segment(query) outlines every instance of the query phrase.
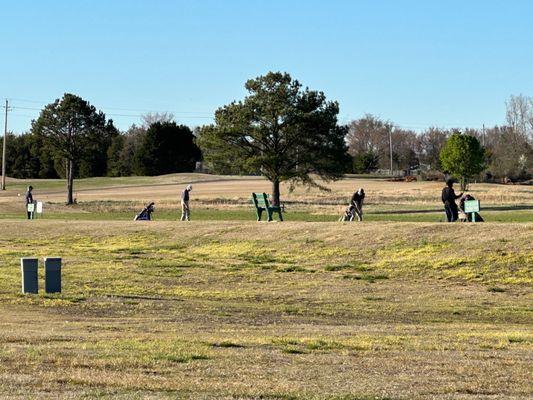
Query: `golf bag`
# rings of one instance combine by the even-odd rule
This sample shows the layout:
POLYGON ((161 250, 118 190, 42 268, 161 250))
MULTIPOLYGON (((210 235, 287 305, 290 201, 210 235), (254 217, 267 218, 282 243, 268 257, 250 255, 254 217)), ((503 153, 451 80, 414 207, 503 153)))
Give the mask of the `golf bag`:
POLYGON ((343 215, 339 218, 339 221, 346 222, 348 221, 351 222, 354 220, 355 216, 355 207, 354 205, 350 205, 345 211, 343 215))
POLYGON ((134 221, 141 221, 152 220, 151 215, 154 211, 154 204, 153 202, 148 205, 144 207, 142 211, 134 217, 134 221))
MULTIPOLYGON (((476 199, 471 195, 467 194, 460 199, 459 212, 459 221, 464 222, 472 222, 472 215, 470 214, 466 214, 465 211, 465 201, 474 200, 476 199)), ((475 212, 475 218, 476 222, 484 222, 484 220, 479 213, 475 212)))

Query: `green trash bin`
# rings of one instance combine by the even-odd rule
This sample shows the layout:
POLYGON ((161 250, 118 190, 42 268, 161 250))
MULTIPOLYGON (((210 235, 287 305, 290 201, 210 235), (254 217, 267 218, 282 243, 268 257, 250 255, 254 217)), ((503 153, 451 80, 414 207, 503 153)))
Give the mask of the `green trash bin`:
POLYGON ((45 293, 61 293, 61 265, 62 259, 57 257, 48 257, 44 258, 45 278, 45 293))
POLYGON ((29 293, 38 294, 38 258, 21 258, 21 265, 22 287, 22 293, 25 294, 29 293))

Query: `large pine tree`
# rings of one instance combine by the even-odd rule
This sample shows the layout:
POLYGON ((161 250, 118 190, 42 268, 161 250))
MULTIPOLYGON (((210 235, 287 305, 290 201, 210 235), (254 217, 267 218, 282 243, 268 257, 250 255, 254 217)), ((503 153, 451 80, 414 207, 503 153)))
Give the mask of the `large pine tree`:
POLYGON ((272 182, 273 203, 280 204, 280 182, 286 181, 295 182, 318 186, 314 175, 326 180, 341 178, 349 162, 345 140, 346 129, 337 125, 337 118, 339 107, 337 102, 326 101, 324 93, 302 88, 301 84, 287 73, 271 72, 263 76, 247 81, 245 87, 250 94, 243 100, 226 105, 218 109, 215 114, 215 124, 206 126, 199 130, 199 140, 206 162, 221 166, 227 165, 232 170, 239 169, 244 172, 255 173, 259 172, 272 182))
POLYGON ((106 123, 105 114, 78 96, 66 93, 63 97, 44 107, 39 116, 32 124, 32 133, 36 135, 43 140, 44 145, 51 149, 57 157, 63 158, 65 162, 67 185, 67 204, 73 204, 73 185, 75 170, 79 165, 83 157, 99 151, 94 145, 114 130, 112 122, 106 123))

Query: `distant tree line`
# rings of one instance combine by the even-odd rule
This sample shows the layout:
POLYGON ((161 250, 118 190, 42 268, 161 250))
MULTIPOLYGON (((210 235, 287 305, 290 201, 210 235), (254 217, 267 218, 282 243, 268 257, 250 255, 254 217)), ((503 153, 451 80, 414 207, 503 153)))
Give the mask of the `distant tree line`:
POLYGON ((144 122, 141 126, 133 125, 125 132, 115 137, 107 151, 108 163, 107 176, 122 176, 141 175, 151 176, 174 173, 195 171, 196 163, 202 159, 201 149, 197 146, 195 137, 191 129, 184 125, 180 125, 174 122, 171 114, 156 114, 143 117, 144 122))
MULTIPOLYGON (((159 175, 177 172, 193 172, 197 163, 202 157, 201 152, 195 141, 195 136, 190 128, 176 123, 171 113, 159 113, 143 115, 141 125, 133 125, 124 132, 120 132, 114 125, 112 120, 106 119, 104 114, 99 112, 79 97, 67 94, 63 98, 53 103, 49 113, 42 114, 33 123, 30 131, 19 135, 8 133, 6 162, 8 176, 21 179, 32 178, 67 178, 68 170, 68 157, 73 156, 73 178, 84 178, 100 176, 159 175), (60 112, 57 107, 66 102, 75 103, 75 116, 79 123, 83 122, 80 133, 75 136, 71 134, 72 142, 68 141, 68 132, 62 133, 54 120, 60 112), (94 119, 88 121, 81 121, 79 108, 87 108, 94 119)), ((65 127, 70 125, 63 121, 65 127)))
POLYGON ((345 173, 370 173, 391 168, 391 150, 393 170, 451 172, 448 167, 464 157, 466 146, 476 150, 476 166, 462 166, 463 170, 485 179, 503 179, 520 180, 531 179, 533 171, 533 98, 521 95, 510 97, 506 104, 506 125, 483 129, 444 129, 435 127, 419 132, 397 126, 393 123, 369 114, 346 125, 337 123, 338 104, 327 100, 322 92, 308 90, 287 74, 272 73, 250 80, 244 85, 250 94, 242 101, 231 103, 216 110, 214 124, 193 129, 176 123, 171 113, 144 114, 141 124, 132 126, 124 132, 119 131, 105 114, 78 96, 69 93, 44 107, 28 132, 20 135, 8 134, 7 175, 16 178, 67 178, 69 192, 68 203, 72 202, 72 183, 75 178, 102 176, 156 175, 193 171, 197 161, 203 160, 209 172, 223 174, 262 174, 272 181, 274 197, 279 198, 279 183, 285 181, 319 185, 313 176, 319 176, 325 179, 337 179, 345 173), (442 158, 444 146, 455 133, 474 138, 480 146, 469 140, 454 139, 455 144, 464 148, 447 151, 442 158))
POLYGON ((442 165, 440 155, 446 143, 455 132, 468 136, 475 137, 484 149, 485 160, 482 179, 499 179, 522 180, 531 179, 533 172, 533 98, 520 95, 511 97, 507 104, 507 124, 483 129, 466 128, 462 129, 445 129, 433 127, 420 133, 398 127, 393 123, 368 114, 357 120, 351 122, 348 126, 347 140, 349 153, 352 158, 352 173, 368 173, 381 169, 390 170, 390 142, 392 138, 392 151, 393 169, 450 172, 442 165))
POLYGON ((158 175, 180 172, 190 172, 194 170, 197 161, 201 160, 201 152, 189 127, 177 124, 170 113, 144 115, 142 125, 138 126, 134 125, 125 132, 120 132, 114 125, 112 120, 106 118, 105 114, 78 96, 69 93, 45 106, 36 120, 32 121, 31 131, 20 135, 9 134, 6 151, 7 175, 16 178, 65 178, 67 182, 67 204, 73 204, 73 183, 75 178, 80 178, 101 176, 158 175))

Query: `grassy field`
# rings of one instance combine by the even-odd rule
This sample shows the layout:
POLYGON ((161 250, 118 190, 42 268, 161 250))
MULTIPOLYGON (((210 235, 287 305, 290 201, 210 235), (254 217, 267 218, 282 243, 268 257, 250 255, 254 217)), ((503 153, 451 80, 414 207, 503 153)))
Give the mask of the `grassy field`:
POLYGON ((371 223, 361 224, 218 222, 191 222, 184 230, 174 222, 6 221, 2 221, 0 260, 0 396, 7 398, 90 398, 371 399, 435 398, 439 399, 528 398, 531 393, 532 330, 533 228, 531 224, 483 224, 371 223), (20 296, 19 256, 61 256, 64 260, 64 292, 60 295, 20 296))
MULTIPOLYGON (((191 203, 193 218, 200 220, 251 220, 255 218, 250 202, 250 193, 254 191, 271 192, 269 182, 259 177, 239 177, 198 174, 175 174, 157 177, 93 178, 75 181, 75 196, 79 203, 72 207, 64 207, 65 192, 63 180, 8 181, 8 191, 0 192, 0 219, 24 218, 23 194, 27 185, 32 184, 35 188, 35 199, 45 202, 45 219, 89 220, 130 220, 147 202, 156 201, 156 211, 154 218, 158 220, 176 220, 179 216, 179 193, 187 183, 192 183, 194 187, 191 203)), ((340 181, 328 183, 329 192, 298 187, 291 192, 286 184, 282 188, 282 199, 286 208, 286 219, 290 221, 335 221, 343 212, 353 191, 363 186, 367 194, 365 202, 365 218, 369 221, 391 221, 436 222, 443 221, 444 215, 440 198, 440 191, 443 185, 439 182, 391 182, 384 179, 370 179, 359 176, 351 176, 340 181)), ((473 184, 469 192, 481 201, 484 216, 487 221, 498 222, 524 222, 533 221, 533 186, 473 184)))
POLYGON ((438 202, 440 183, 397 183, 353 177, 333 184, 331 193, 284 189, 288 223, 256 223, 247 201, 251 190, 269 190, 267 183, 257 178, 212 177, 204 175, 176 175, 154 178, 102 178, 80 181, 77 207, 64 207, 60 181, 35 181, 36 198, 45 200, 48 212, 43 220, 22 221, 19 196, 27 182, 9 182, 9 190, 0 194, 0 366, 0 399, 63 399, 84 398, 121 399, 325 399, 348 400, 395 399, 529 399, 533 390, 531 370, 533 359, 533 194, 530 187, 474 185, 471 190, 484 206, 485 224, 443 224, 438 202), (42 266, 39 295, 20 295, 20 256, 61 256, 63 260, 63 294, 44 295, 42 266), (367 188, 367 223, 334 223, 353 187, 367 188), (179 188, 194 181, 193 222, 176 223, 179 188), (157 201, 156 222, 127 222, 143 201, 157 201))

